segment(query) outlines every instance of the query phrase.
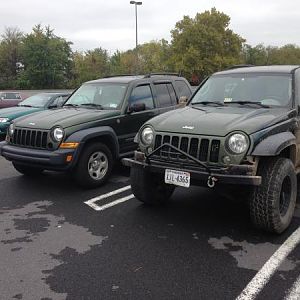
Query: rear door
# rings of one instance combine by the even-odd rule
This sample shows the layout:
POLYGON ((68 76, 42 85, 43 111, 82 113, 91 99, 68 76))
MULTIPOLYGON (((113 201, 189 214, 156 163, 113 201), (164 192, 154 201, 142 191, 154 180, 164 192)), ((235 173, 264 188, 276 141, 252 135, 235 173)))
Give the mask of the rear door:
POLYGON ((156 100, 156 102, 160 110, 159 112, 162 113, 175 109, 178 103, 178 99, 171 81, 155 81, 154 84, 154 89, 156 100))

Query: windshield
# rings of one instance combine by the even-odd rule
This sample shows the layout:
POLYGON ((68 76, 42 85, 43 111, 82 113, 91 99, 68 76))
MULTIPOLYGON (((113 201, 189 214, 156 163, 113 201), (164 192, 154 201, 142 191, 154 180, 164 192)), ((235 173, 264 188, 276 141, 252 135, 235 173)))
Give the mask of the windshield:
POLYGON ((123 99, 127 88, 127 84, 118 84, 107 83, 103 84, 86 84, 81 86, 68 100, 64 105, 70 106, 74 105, 75 106, 82 106, 88 108, 92 108, 111 109, 115 110, 120 108, 123 99))
POLYGON ((36 94, 38 95, 31 96, 27 98, 23 101, 19 103, 19 106, 38 107, 44 107, 50 99, 51 99, 52 95, 46 94, 36 94))
POLYGON ((226 104, 234 103, 243 104, 243 102, 250 103, 259 103, 268 106, 287 106, 291 100, 292 94, 292 78, 290 74, 266 74, 268 75, 260 74, 232 74, 228 75, 217 75, 210 77, 194 96, 191 102, 192 104, 201 103, 210 103, 210 102, 226 104))

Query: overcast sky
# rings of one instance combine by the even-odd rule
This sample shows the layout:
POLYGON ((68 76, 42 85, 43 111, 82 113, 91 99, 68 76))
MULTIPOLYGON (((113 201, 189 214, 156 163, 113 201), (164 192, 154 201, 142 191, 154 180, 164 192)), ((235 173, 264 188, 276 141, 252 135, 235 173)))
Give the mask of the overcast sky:
MULTIPOLYGON (((4 32, 5 27, 17 27, 25 33, 29 33, 35 24, 49 25, 54 30, 55 34, 73 43, 72 49, 82 51, 102 47, 112 53, 117 49, 122 50, 127 50, 135 47, 135 16, 134 5, 130 5, 128 0, 20 0, 0 0, 0 34, 4 32)), ((197 12, 201 13, 214 7, 218 10, 225 13, 231 17, 230 28, 247 40, 249 44, 254 45, 261 43, 268 45, 280 46, 289 43, 300 45, 300 0, 184 0, 180 1, 154 0, 142 0, 142 6, 138 6, 138 35, 139 43, 143 43, 164 38, 170 41, 170 32, 175 26, 176 22, 182 19, 185 14, 193 18, 197 12)))

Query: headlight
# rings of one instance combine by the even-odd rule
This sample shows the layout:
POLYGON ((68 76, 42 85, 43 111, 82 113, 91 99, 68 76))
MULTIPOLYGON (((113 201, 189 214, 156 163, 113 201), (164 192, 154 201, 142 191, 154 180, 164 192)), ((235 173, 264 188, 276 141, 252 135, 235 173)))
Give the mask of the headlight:
POLYGON ((13 123, 9 125, 8 130, 8 135, 11 136, 13 135, 14 131, 14 124, 13 123))
POLYGON ((54 141, 58 142, 62 141, 62 140, 64 136, 64 131, 61 127, 58 127, 54 128, 52 132, 52 136, 54 140, 54 141))
POLYGON ((9 118, 0 118, 0 123, 5 123, 9 122, 9 118))
POLYGON ((236 133, 236 134, 231 135, 228 140, 228 144, 229 150, 235 154, 240 154, 246 151, 248 147, 248 140, 246 136, 244 134, 240 133, 236 133))
POLYGON ((142 143, 146 145, 150 145, 152 142, 154 137, 154 133, 152 129, 152 128, 149 127, 145 127, 142 132, 141 135, 141 139, 142 143))

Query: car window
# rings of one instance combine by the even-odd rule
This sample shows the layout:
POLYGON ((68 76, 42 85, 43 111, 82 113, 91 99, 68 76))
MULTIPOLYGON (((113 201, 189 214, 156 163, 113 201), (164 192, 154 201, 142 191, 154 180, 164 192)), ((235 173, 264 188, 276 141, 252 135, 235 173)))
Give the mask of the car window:
POLYGON ((176 80, 175 83, 175 85, 179 93, 178 97, 181 98, 179 97, 185 96, 189 98, 191 95, 191 91, 188 86, 186 82, 182 80, 176 80))
POLYGON ((92 84, 84 84, 69 98, 65 104, 66 105, 70 104, 88 107, 87 105, 90 104, 98 105, 105 109, 119 109, 123 101, 125 93, 127 89, 127 84, 111 83, 94 83, 92 84))
POLYGON ((159 107, 166 107, 170 106, 175 105, 177 101, 174 89, 171 83, 162 83, 160 84, 155 84, 156 94, 159 105, 159 107))
POLYGON ((151 90, 150 85, 141 85, 143 86, 138 86, 134 88, 131 95, 129 99, 129 104, 130 106, 136 104, 145 104, 146 109, 153 109, 154 107, 154 103, 152 94, 151 90))
POLYGON ((59 106, 63 105, 63 104, 68 97, 68 95, 64 96, 59 96, 54 99, 50 104, 51 106, 55 106, 59 107, 59 106))
POLYGON ((290 75, 282 74, 267 75, 263 74, 236 74, 234 75, 223 75, 213 76, 207 80, 203 86, 199 89, 197 93, 193 98, 192 103, 199 102, 214 101, 228 103, 238 101, 242 101, 259 102, 266 105, 275 106, 284 106, 289 103, 292 95, 292 79, 290 75))

